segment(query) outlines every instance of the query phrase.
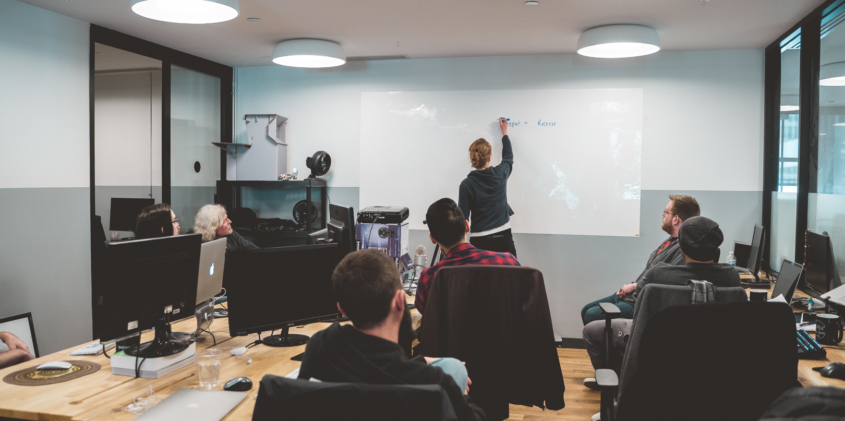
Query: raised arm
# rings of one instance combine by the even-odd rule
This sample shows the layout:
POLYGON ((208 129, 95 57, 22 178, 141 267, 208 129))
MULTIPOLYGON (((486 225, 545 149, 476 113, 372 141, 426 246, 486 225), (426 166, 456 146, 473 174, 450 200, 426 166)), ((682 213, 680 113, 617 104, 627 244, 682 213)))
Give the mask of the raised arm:
POLYGON ((514 160, 514 156, 512 146, 507 132, 509 123, 504 117, 499 119, 500 128, 503 136, 502 141, 503 145, 502 156, 502 162, 500 165, 508 164, 508 175, 511 172, 514 160))

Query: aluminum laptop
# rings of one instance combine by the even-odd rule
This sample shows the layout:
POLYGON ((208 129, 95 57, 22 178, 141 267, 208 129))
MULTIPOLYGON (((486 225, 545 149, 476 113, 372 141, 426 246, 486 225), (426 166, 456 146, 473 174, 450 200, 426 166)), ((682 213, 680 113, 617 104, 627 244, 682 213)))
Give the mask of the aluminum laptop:
POLYGON ((224 268, 227 239, 223 238, 201 244, 200 264, 197 289, 196 304, 202 303, 221 292, 223 283, 224 268))
POLYGON ((215 391, 188 389, 181 389, 154 406, 135 420, 144 421, 220 421, 249 395, 243 392, 215 391))
POLYGON ((771 299, 774 299, 781 295, 782 295, 787 304, 789 304, 793 296, 803 270, 803 265, 792 262, 787 260, 783 260, 778 278, 772 292, 771 299))

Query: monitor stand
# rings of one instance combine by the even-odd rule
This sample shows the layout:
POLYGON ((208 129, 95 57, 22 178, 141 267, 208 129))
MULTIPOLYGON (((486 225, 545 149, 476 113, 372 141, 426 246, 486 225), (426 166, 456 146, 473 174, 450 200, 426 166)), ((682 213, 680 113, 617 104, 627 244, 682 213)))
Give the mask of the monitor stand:
POLYGON ((189 348, 190 344, 181 344, 169 341, 171 332, 170 325, 166 322, 162 320, 155 324, 154 328, 156 335, 153 341, 141 344, 139 347, 131 347, 124 350, 127 355, 143 358, 158 358, 177 354, 184 351, 189 348))
POLYGON ((289 347, 302 345, 307 343, 309 337, 305 335, 295 334, 289 334, 289 327, 284 327, 281 334, 267 337, 260 341, 265 345, 273 347, 289 347))

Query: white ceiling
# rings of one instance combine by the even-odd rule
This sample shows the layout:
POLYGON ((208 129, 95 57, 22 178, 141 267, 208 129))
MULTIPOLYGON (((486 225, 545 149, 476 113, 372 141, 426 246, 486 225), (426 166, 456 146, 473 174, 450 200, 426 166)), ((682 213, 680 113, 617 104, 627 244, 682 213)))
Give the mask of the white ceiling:
POLYGON ((634 23, 652 26, 659 32, 664 50, 683 50, 764 48, 825 0, 540 0, 540 6, 527 6, 520 0, 240 0, 240 15, 233 21, 208 25, 187 25, 158 22, 135 15, 129 8, 130 0, 19 0, 26 3, 118 31, 231 66, 254 66, 271 64, 270 56, 276 42, 292 38, 322 38, 340 42, 347 56, 406 55, 413 58, 456 57, 568 53, 574 52, 579 33, 593 26, 617 23, 634 23), (261 18, 257 23, 246 21, 248 17, 261 18))

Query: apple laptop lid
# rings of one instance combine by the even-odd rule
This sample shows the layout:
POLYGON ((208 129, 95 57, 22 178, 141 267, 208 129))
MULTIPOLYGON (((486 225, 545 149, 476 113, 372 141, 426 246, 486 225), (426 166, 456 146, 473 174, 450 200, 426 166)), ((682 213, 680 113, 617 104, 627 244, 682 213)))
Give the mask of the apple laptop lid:
POLYGON ((803 270, 803 265, 792 262, 787 260, 783 260, 780 272, 774 288, 771 295, 771 299, 775 299, 779 296, 782 295, 786 303, 790 303, 803 270))
POLYGON ((142 421, 182 421, 186 420, 199 421, 220 421, 249 395, 241 392, 180 389, 135 419, 142 421))
POLYGON ((201 244, 200 265, 199 270, 196 303, 199 304, 206 301, 221 292, 222 289, 227 238, 222 238, 201 244))

